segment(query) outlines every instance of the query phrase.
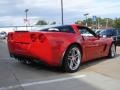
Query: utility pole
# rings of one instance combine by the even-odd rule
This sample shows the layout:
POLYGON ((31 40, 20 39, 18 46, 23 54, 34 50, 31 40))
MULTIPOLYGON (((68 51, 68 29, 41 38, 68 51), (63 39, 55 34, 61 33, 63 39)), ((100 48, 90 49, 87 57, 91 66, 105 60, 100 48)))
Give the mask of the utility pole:
POLYGON ((95 16, 93 16, 92 22, 92 26, 94 30, 96 28, 96 24, 95 24, 97 20, 97 17, 95 16))
POLYGON ((106 18, 106 30, 108 27, 108 18, 106 18))
POLYGON ((25 17, 26 15, 25 20, 26 24, 26 28, 27 30, 28 18, 28 13, 29 9, 25 9, 25 17))
POLYGON ((87 13, 83 15, 87 18, 86 19, 86 26, 88 26, 87 19, 88 17, 86 16, 90 15, 87 13))
POLYGON ((64 24, 64 20, 63 9, 63 0, 61 0, 61 20, 63 26, 64 24))
POLYGON ((97 20, 98 18, 98 28, 97 29, 101 28, 100 27, 100 21, 98 16, 97 20))

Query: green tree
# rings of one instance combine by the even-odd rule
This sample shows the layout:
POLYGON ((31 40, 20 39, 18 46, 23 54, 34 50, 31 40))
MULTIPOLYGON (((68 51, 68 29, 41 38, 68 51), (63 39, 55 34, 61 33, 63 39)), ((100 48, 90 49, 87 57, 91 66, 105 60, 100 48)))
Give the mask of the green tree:
POLYGON ((120 28, 120 18, 116 18, 114 21, 113 27, 116 28, 120 28))
POLYGON ((38 25, 48 25, 48 23, 44 20, 40 20, 35 24, 38 25))
POLYGON ((92 26, 92 22, 93 22, 92 18, 88 18, 87 20, 88 26, 92 26))
POLYGON ((55 25, 57 23, 54 21, 49 25, 55 25))
POLYGON ((82 24, 82 21, 80 20, 78 20, 74 23, 77 24, 82 24))
MULTIPOLYGON (((109 28, 111 28, 113 25, 114 20, 110 18, 104 18, 98 17, 97 16, 96 21, 92 21, 94 20, 92 18, 88 18, 87 20, 87 24, 89 27, 96 28, 106 28, 106 26, 109 28)), ((80 21, 83 25, 86 25, 86 20, 82 20, 84 21, 80 21)), ((79 20, 78 20, 74 23, 76 24, 80 23, 79 22, 79 20)))
POLYGON ((92 18, 88 18, 87 20, 83 20, 83 26, 84 24, 85 26, 87 21, 87 25, 90 27, 92 27, 94 24, 95 23, 97 22, 93 22, 92 18))

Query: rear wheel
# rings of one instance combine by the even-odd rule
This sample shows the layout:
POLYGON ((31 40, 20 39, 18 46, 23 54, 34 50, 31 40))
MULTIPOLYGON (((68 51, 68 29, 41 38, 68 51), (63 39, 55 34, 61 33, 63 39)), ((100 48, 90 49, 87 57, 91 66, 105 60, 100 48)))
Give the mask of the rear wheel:
POLYGON ((110 48, 108 57, 112 58, 115 57, 116 53, 116 47, 114 43, 113 43, 110 48))
POLYGON ((73 72, 75 72, 79 69, 81 61, 81 52, 79 48, 77 47, 79 46, 74 45, 72 46, 67 50, 63 59, 64 63, 63 61, 63 65, 64 71, 72 73, 73 72))

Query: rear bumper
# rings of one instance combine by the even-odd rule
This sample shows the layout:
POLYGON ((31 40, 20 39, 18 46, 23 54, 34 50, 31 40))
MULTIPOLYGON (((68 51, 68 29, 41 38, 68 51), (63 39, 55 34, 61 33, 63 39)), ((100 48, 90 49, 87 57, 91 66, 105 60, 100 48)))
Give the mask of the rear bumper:
POLYGON ((61 55, 57 52, 58 53, 54 52, 57 50, 53 49, 53 48, 50 44, 46 43, 41 43, 43 44, 39 43, 35 42, 37 43, 31 43, 25 44, 27 43, 22 43, 8 42, 8 45, 10 56, 14 58, 21 59, 33 60, 33 61, 35 60, 36 61, 45 63, 51 66, 59 66, 60 62, 60 56, 58 55, 61 55))

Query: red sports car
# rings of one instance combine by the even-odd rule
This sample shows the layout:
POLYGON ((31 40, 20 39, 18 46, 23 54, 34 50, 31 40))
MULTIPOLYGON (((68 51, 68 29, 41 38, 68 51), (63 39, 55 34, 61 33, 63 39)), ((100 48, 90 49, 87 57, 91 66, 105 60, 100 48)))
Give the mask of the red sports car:
POLYGON ((65 26, 60 26, 48 28, 36 31, 18 31, 12 32, 8 34, 8 45, 10 56, 15 58, 22 62, 29 64, 30 63, 35 61, 42 62, 46 63, 48 65, 55 66, 59 66, 63 67, 65 71, 70 72, 74 72, 78 70, 80 66, 81 63, 98 58, 108 56, 112 58, 115 57, 116 51, 116 46, 113 41, 112 38, 109 38, 101 37, 97 35, 90 29, 84 26, 76 25, 63 25, 65 26))

